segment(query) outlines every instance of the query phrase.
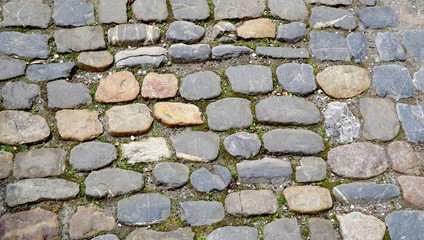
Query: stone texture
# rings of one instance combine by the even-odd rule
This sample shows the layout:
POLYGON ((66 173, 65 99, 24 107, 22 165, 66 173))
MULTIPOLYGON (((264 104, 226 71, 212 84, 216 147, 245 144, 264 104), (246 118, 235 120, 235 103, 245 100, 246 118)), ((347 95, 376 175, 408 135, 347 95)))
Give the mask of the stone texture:
POLYGON ((14 145, 18 145, 28 143, 34 143, 46 140, 50 135, 50 129, 46 119, 38 115, 33 115, 29 112, 17 111, 0 111, 0 144, 14 145))
POLYGON ((170 0, 170 2, 172 9, 173 14, 175 19, 180 20, 188 20, 192 21, 205 20, 210 16, 210 11, 208 3, 206 0, 170 0))
POLYGON ((118 106, 115 106, 105 112, 109 135, 118 137, 123 136, 139 135, 148 132, 153 122, 153 118, 151 115, 151 111, 145 104, 138 103, 134 104, 118 106))
POLYGON ((417 72, 414 75, 413 82, 414 88, 418 91, 424 92, 424 68, 422 69, 421 69, 417 72))
POLYGON ((322 6, 312 8, 311 15, 309 19, 309 23, 312 28, 321 29, 325 28, 330 27, 338 28, 346 30, 353 30, 357 27, 356 20, 354 15, 346 10, 339 8, 334 8, 322 6))
POLYGON ((4 179, 9 177, 11 171, 13 166, 13 154, 8 152, 2 151, 0 151, 0 179, 4 179))
POLYGON ((305 157, 300 160, 300 166, 296 166, 296 181, 299 182, 316 182, 321 181, 325 179, 327 175, 327 165, 325 161, 321 158, 317 157, 305 157))
POLYGON ((384 222, 373 216, 363 214, 359 212, 353 212, 343 215, 335 215, 339 221, 340 225, 340 231, 343 239, 361 239, 366 240, 383 239, 386 229, 384 222))
POLYGON ((40 149, 31 150, 26 152, 20 152, 15 155, 14 162, 13 173, 15 177, 20 178, 35 178, 61 175, 65 172, 66 164, 66 153, 64 150, 57 148, 44 148, 40 149))
POLYGON ((179 90, 181 97, 192 101, 208 99, 215 98, 221 95, 222 90, 221 89, 221 80, 219 76, 213 72, 209 71, 205 71, 203 72, 199 72, 187 75, 181 80, 181 85, 179 90))
POLYGON ((176 230, 167 232, 158 232, 144 228, 137 229, 131 232, 126 238, 128 240, 137 240, 141 239, 158 240, 168 239, 173 240, 191 240, 194 238, 194 234, 189 226, 184 228, 180 228, 176 230))
POLYGON ((64 140, 69 140, 82 141, 90 140, 102 134, 103 132, 103 127, 102 123, 98 119, 98 111, 90 111, 85 109, 83 110, 62 110, 57 112, 55 117, 56 119, 58 131, 60 135, 64 140))
POLYGON ((378 175, 384 172, 388 167, 388 161, 384 147, 367 142, 360 143, 354 143, 337 147, 332 149, 328 153, 328 162, 329 166, 334 173, 344 178, 367 179, 378 175))
POLYGON ((368 47, 367 44, 367 39, 364 33, 351 33, 347 36, 346 40, 351 54, 354 59, 354 62, 358 64, 362 64, 363 61, 366 56, 368 47))
POLYGON ((273 90, 272 73, 270 68, 266 66, 258 65, 241 65, 234 67, 230 67, 226 69, 225 74, 230 82, 231 83, 231 87, 234 92, 251 95, 262 94, 267 93, 273 90))
POLYGON ((363 68, 358 67, 351 65, 341 65, 339 66, 332 66, 328 67, 323 71, 318 74, 316 79, 319 85, 323 90, 326 94, 334 98, 350 98, 356 96, 369 89, 371 85, 371 77, 367 70, 363 68))
POLYGON ((276 71, 278 79, 279 84, 286 90, 292 93, 297 94, 301 94, 303 95, 311 93, 316 89, 314 70, 312 66, 308 64, 287 63, 278 67, 276 71))
POLYGON ((395 27, 398 25, 395 10, 392 8, 384 6, 375 6, 377 7, 372 7, 362 8, 359 13, 359 19, 365 27, 373 29, 377 29, 389 27, 395 27))
POLYGON ((310 218, 308 219, 309 235, 311 240, 338 240, 339 236, 338 232, 334 229, 333 224, 331 221, 325 219, 315 218, 310 218))
POLYGON ((1 26, 6 27, 15 26, 30 27, 43 28, 47 28, 49 24, 51 17, 51 10, 49 5, 45 4, 41 1, 33 0, 19 0, 7 2, 3 4, 3 21, 1 22, 1 26))
POLYGON ((143 98, 155 98, 162 99, 175 97, 178 90, 178 80, 174 74, 166 74, 148 73, 144 79, 142 85, 141 94, 143 98))
POLYGON ((306 0, 307 3, 312 4, 321 4, 333 6, 342 5, 350 5, 352 4, 352 0, 306 0))
POLYGON ((139 66, 142 68, 155 68, 168 61, 166 54, 166 49, 161 47, 141 47, 143 48, 138 48, 134 50, 126 50, 116 53, 115 58, 115 63, 116 67, 120 68, 127 67, 139 66))
POLYGON ((160 36, 160 30, 157 26, 152 26, 140 23, 136 24, 126 24, 118 25, 108 30, 108 42, 110 45, 121 46, 135 46, 155 44, 159 40, 160 36))
POLYGON ((210 46, 206 44, 202 44, 186 45, 182 43, 178 43, 180 44, 175 44, 170 47, 169 50, 169 56, 171 61, 177 63, 192 63, 203 62, 209 59, 210 53, 211 55, 211 50, 210 46))
POLYGON ((103 234, 105 235, 101 235, 93 238, 90 240, 119 240, 119 237, 113 234, 103 234))
POLYGON ((237 28, 237 35, 242 38, 244 39, 265 38, 275 38, 276 34, 276 29, 271 19, 265 18, 259 18, 261 19, 256 19, 247 21, 237 28))
POLYGON ((245 132, 239 132, 229 136, 224 139, 223 144, 227 152, 234 157, 248 159, 256 156, 259 152, 262 144, 257 134, 245 132))
POLYGON ((376 0, 359 0, 361 3, 366 5, 373 6, 376 4, 376 0))
POLYGON ((202 192, 210 192, 213 190, 221 191, 225 189, 228 185, 228 182, 224 182, 225 179, 218 173, 219 174, 214 174, 205 168, 201 168, 197 170, 196 170, 192 173, 190 177, 190 181, 194 188, 199 191, 202 192))
POLYGON ((401 4, 399 10, 399 16, 402 21, 408 23, 409 25, 416 26, 424 25, 424 14, 414 10, 410 4, 401 4))
POLYGON ((94 142, 88 142, 86 143, 82 143, 76 146, 70 151, 69 162, 73 168, 79 171, 89 171, 101 168, 109 165, 112 161, 116 160, 118 156, 116 148, 112 144, 108 143, 94 142))
POLYGON ((399 176, 397 179, 402 190, 403 195, 403 199, 410 204, 417 207, 424 208, 424 191, 422 187, 424 183, 424 177, 408 176, 399 176))
POLYGON ((214 165, 214 171, 220 176, 223 181, 226 187, 227 186, 233 181, 231 180, 233 180, 231 172, 227 168, 220 165, 214 165))
POLYGON ((387 148, 387 152, 391 160, 391 165, 393 169, 397 172, 409 175, 417 175, 419 176, 423 174, 424 168, 423 164, 424 160, 413 148, 408 142, 402 141, 396 141, 389 144, 387 148))
POLYGON ((179 163, 167 162, 163 162, 165 163, 160 163, 156 165, 152 172, 153 177, 153 181, 154 181, 156 185, 162 187, 166 189, 173 189, 181 187, 185 185, 188 180, 189 176, 189 169, 186 165, 179 163))
POLYGON ((50 53, 50 48, 47 41, 51 38, 47 35, 37 34, 24 34, 17 32, 0 32, 0 52, 4 53, 8 55, 16 55, 21 57, 36 58, 47 59, 50 53), (30 44, 23 44, 25 43, 32 43, 30 44))
POLYGON ((18 82, 8 82, 3 86, 2 90, 1 95, 3 99, 3 106, 7 109, 31 109, 35 101, 40 95, 40 87, 35 84, 28 84, 20 81, 18 82))
POLYGON ((251 104, 249 100, 240 98, 224 98, 208 105, 206 109, 206 114, 208 118, 208 124, 210 129, 216 131, 224 131, 233 128, 247 128, 253 124, 253 117, 250 106, 251 104))
POLYGON ((292 21, 299 20, 303 20, 307 18, 308 16, 308 11, 306 6, 303 0, 269 0, 268 2, 268 6, 271 12, 272 16, 280 18, 284 20, 288 20, 292 21))
POLYGON ((261 183, 282 184, 291 179, 292 173, 292 168, 290 162, 286 160, 277 159, 273 158, 264 158, 260 160, 245 160, 241 162, 236 164, 239 180, 243 183, 261 183))
POLYGON ((373 86, 380 97, 388 97, 397 99, 408 98, 413 96, 413 90, 411 77, 408 69, 402 66, 398 65, 384 65, 382 66, 378 66, 374 68, 373 82, 373 86))
POLYGON ((86 187, 85 192, 87 196, 99 198, 106 197, 114 197, 124 195, 131 192, 140 191, 144 187, 144 183, 143 174, 138 172, 132 171, 116 168, 109 168, 105 169, 91 172, 87 177, 84 182, 86 187))
POLYGON ((201 40, 205 34, 205 29, 202 27, 191 22, 185 21, 175 21, 170 24, 170 25, 166 33, 166 40, 170 42, 193 43, 195 43, 201 40))
POLYGON ((289 210, 297 213, 308 214, 312 214, 324 211, 330 209, 333 205, 330 193, 328 189, 316 186, 297 186, 295 187, 289 187, 284 190, 284 195, 286 199, 289 210))
POLYGON ((391 239, 424 239, 424 221, 423 217, 424 211, 398 211, 390 214, 385 218, 385 222, 388 228, 390 235, 391 239))
POLYGON ((265 240, 280 239, 283 237, 288 240, 301 240, 302 238, 299 230, 299 226, 296 219, 294 218, 288 219, 290 218, 282 218, 275 220, 265 225, 264 229, 263 230, 263 239, 265 240))
MULTIPOLYGON (((92 72, 102 72, 107 70, 113 62, 114 61, 113 57, 109 52, 105 51, 97 51, 93 52, 82 52, 82 53, 78 55, 77 62, 77 66, 81 69, 85 71, 92 72)), ((111 0, 114 1, 116 0, 111 0)))
POLYGON ((268 132, 264 134, 263 139, 265 148, 268 152, 273 153, 283 154, 290 153, 300 153, 308 155, 316 154, 324 150, 324 146, 322 137, 317 134, 313 132, 308 130, 294 129, 276 129, 268 132))
POLYGON ((278 208, 278 203, 276 198, 272 191, 268 190, 243 190, 241 191, 228 194, 225 200, 226 209, 228 214, 238 216, 243 216, 245 217, 255 215, 262 215, 273 214, 277 212, 278 208))
POLYGON ((324 125, 327 136, 333 139, 338 142, 344 143, 348 143, 353 142, 354 139, 359 137, 359 133, 361 127, 359 119, 352 114, 348 107, 347 103, 343 102, 330 102, 327 106, 323 113, 325 118, 324 125))
POLYGON ((210 132, 199 132, 201 131, 191 132, 187 131, 171 137, 171 141, 176 152, 177 158, 182 159, 187 161, 200 162, 209 162, 214 160, 217 158, 219 150, 220 140, 219 136, 217 134, 210 132))
POLYGON ((105 211, 97 207, 91 206, 92 207, 79 206, 76 213, 71 217, 69 225, 69 235, 71 239, 84 239, 93 236, 102 231, 110 231, 116 229, 117 224, 113 216, 108 216, 105 211))
POLYGON ((217 60, 221 60, 239 57, 242 55, 249 54, 253 53, 253 50, 245 46, 236 46, 229 44, 225 44, 223 45, 219 45, 212 48, 212 59, 217 60))
POLYGON ((257 47, 256 50, 257 55, 266 57, 275 58, 296 59, 301 59, 310 58, 308 50, 304 48, 300 48, 282 47, 257 47))
POLYGON ((127 22, 127 0, 101 0, 99 4, 98 10, 99 22, 105 24, 116 23, 118 24, 127 22))
POLYGON ((232 23, 224 21, 220 21, 213 27, 212 32, 208 32, 207 35, 206 39, 209 41, 211 41, 221 37, 225 34, 227 33, 231 33, 236 31, 236 27, 232 23))
POLYGON ((258 231, 256 228, 244 226, 226 226, 217 229, 210 233, 206 238, 206 240, 257 240, 259 239, 258 235, 258 231))
POLYGON ((265 9, 265 2, 261 0, 248 0, 244 1, 236 0, 213 0, 213 5, 215 6, 214 11, 214 16, 215 20, 230 19, 240 19, 257 18, 261 16, 265 9))
POLYGON ((182 221, 187 222, 188 225, 193 226, 200 226, 211 225, 220 221, 224 220, 225 214, 224 208, 221 202, 213 201, 191 201, 185 202, 180 203, 182 210, 182 215, 181 217, 182 221))
POLYGON ((132 5, 132 11, 134 15, 137 20, 148 21, 161 21, 165 20, 168 16, 168 11, 167 7, 166 0, 135 0, 133 4, 132 5))
POLYGON ((123 199, 118 202, 117 215, 118 220, 123 223, 129 225, 133 225, 142 226, 165 221, 169 217, 171 213, 171 202, 169 198, 164 195, 156 193, 146 193, 144 194, 140 194, 134 195, 128 198, 123 199))
POLYGON ((140 92, 140 87, 135 77, 131 72, 127 71, 123 71, 121 72, 113 73, 105 78, 101 78, 95 94, 95 101, 102 103, 111 103, 132 101, 137 97, 140 92))
POLYGON ((399 196, 400 194, 399 188, 393 184, 376 184, 372 182, 355 182, 357 183, 343 184, 339 185, 333 188, 333 193, 337 200, 346 204, 362 204, 379 203, 383 202, 388 201, 399 196))
POLYGON ((127 144, 122 144, 122 157, 128 159, 128 163, 132 164, 140 162, 153 162, 158 161, 162 159, 171 158, 171 153, 168 147, 165 139, 160 137, 156 138, 150 137, 152 138, 148 138, 142 139, 136 142, 132 142, 127 144))
POLYGON ((398 103, 396 107, 399 118, 402 124, 402 126, 405 131, 408 141, 416 143, 419 142, 424 142, 424 105, 414 105, 416 106, 398 103))
POLYGON ((74 63, 70 62, 67 62, 63 63, 40 64, 33 64, 29 66, 28 67, 26 73, 26 78, 31 81, 35 82, 48 81, 63 78, 68 78, 71 72, 75 65, 74 63))
POLYGON ((76 52, 80 52, 89 50, 93 50, 104 49, 106 46, 103 30, 101 26, 88 26, 82 27, 69 29, 57 30, 53 35, 57 48, 57 52, 61 53, 76 52))
POLYGON ((92 5, 82 0, 54 0, 53 13, 52 17, 54 21, 57 26, 69 26, 76 27, 80 26, 89 25, 95 23, 94 9, 92 5))
POLYGON ((378 32, 376 37, 375 40, 376 46, 380 56, 381 60, 386 61, 405 61, 406 57, 406 56, 399 39, 393 32, 383 32, 385 33, 378 32))
POLYGON ((329 32, 312 30, 310 34, 310 41, 309 43, 313 54, 315 58, 322 61, 326 60, 333 61, 350 61, 350 57, 351 58, 347 42, 343 35, 329 32))
POLYGON ((22 60, 15 59, 4 56, 0 56, 0 80, 5 80, 14 78, 25 74, 26 62, 22 60))
POLYGON ((424 54, 422 49, 424 48, 424 42, 423 44, 422 40, 424 37, 424 31, 419 31, 413 32, 407 31, 403 36, 403 42, 406 48, 409 55, 421 62, 424 62, 424 54))
POLYGON ((48 108, 75 108, 80 105, 86 105, 91 104, 92 100, 89 90, 84 83, 70 83, 64 80, 59 80, 52 82, 47 83, 47 90, 48 108))
POLYGON ((11 183, 6 186, 6 196, 5 201, 9 207, 13 207, 27 203, 36 202, 40 200, 59 200, 68 199, 76 196, 80 192, 79 184, 72 182, 60 179, 53 179, 35 178, 33 179, 28 179, 16 182, 17 183, 11 183))
POLYGON ((276 35, 277 40, 286 42, 291 43, 295 43, 305 38, 306 36, 306 24, 302 22, 293 22, 291 23, 278 26, 277 37, 276 35))
POLYGON ((175 102, 160 102, 155 104, 153 108, 153 112, 155 119, 162 122, 165 126, 169 127, 184 126, 199 125, 203 124, 203 117, 202 113, 199 108, 195 105, 191 104, 187 104, 175 102))

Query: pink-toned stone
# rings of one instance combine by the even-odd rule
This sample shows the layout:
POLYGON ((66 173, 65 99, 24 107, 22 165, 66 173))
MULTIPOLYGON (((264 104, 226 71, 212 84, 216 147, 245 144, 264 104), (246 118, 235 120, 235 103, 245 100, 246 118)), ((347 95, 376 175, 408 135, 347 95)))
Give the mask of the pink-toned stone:
POLYGON ((397 172, 412 175, 423 175, 423 170, 424 159, 416 153, 412 147, 408 142, 402 141, 397 141, 389 144, 387 151, 390 158, 392 162, 392 168, 397 172))
POLYGON ((246 21, 244 24, 237 28, 237 35, 245 39, 260 38, 275 38, 276 32, 276 28, 271 19, 263 18, 259 18, 261 19, 257 19, 246 21))
POLYGON ((143 134, 149 130, 151 126, 153 121, 153 117, 151 115, 151 110, 144 104, 136 103, 138 104, 133 104, 121 106, 113 106, 110 110, 106 111, 106 119, 109 127, 108 132, 113 136, 126 136, 143 134))
POLYGON ((397 178, 397 179, 401 187, 403 195, 403 199, 407 202, 415 206, 422 208, 424 208, 424 177, 408 176, 401 176, 397 178))
POLYGON ((95 96, 95 101, 103 103, 108 103, 125 102, 133 100, 137 97, 140 91, 140 86, 136 79, 132 73, 127 71, 115 73, 110 75, 105 78, 100 79, 100 83, 97 89, 95 96))
POLYGON ((330 192, 328 189, 316 186, 297 186, 295 187, 289 187, 284 190, 284 195, 287 201, 288 206, 290 211, 307 214, 311 214, 327 210, 332 207, 332 200, 330 192))
POLYGON ((98 111, 90 111, 85 109, 83 110, 64 110, 56 112, 56 118, 58 131, 61 137, 65 140, 69 140, 84 141, 92 139, 98 136, 103 133, 103 126, 98 119, 98 111))
POLYGON ((175 75, 171 74, 165 74, 149 73, 144 79, 142 85, 142 98, 155 98, 160 99, 171 98, 175 96, 178 90, 178 80, 175 75))
POLYGON ((171 102, 160 102, 155 104, 153 108, 154 117, 168 127, 183 126, 198 125, 203 124, 203 116, 201 112, 197 106, 192 104, 177 103, 171 102))
POLYGON ((71 239, 83 239, 91 237, 102 231, 110 231, 116 228, 117 224, 113 216, 109 216, 101 209, 93 206, 89 207, 79 206, 76 213, 71 217, 70 224, 69 233, 71 239))
POLYGON ((0 151, 0 179, 3 179, 8 177, 13 166, 13 154, 8 152, 2 151, 0 151))
POLYGON ((415 26, 424 25, 424 14, 420 13, 416 14, 411 13, 408 8, 408 6, 407 4, 403 4, 400 8, 400 19, 405 22, 406 22, 411 25, 415 26))
POLYGON ((105 51, 95 51, 93 52, 84 52, 80 53, 77 59, 77 65, 80 69, 91 72, 101 72, 106 71, 113 62, 113 57, 109 52, 105 51))

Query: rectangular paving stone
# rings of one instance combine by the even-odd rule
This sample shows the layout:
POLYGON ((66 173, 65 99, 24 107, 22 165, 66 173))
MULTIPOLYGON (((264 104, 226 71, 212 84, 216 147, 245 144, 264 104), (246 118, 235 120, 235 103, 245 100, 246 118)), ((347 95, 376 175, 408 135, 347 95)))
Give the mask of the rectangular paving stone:
POLYGON ((107 46, 104 40, 104 35, 103 30, 101 26, 88 26, 86 27, 82 27, 69 29, 65 29, 56 31, 53 35, 57 49, 58 53, 79 52, 89 50, 94 50, 103 49, 107 46))
POLYGON ((127 21, 127 0, 100 0, 99 9, 98 7, 99 19, 100 23, 110 24, 111 23, 126 23, 127 21))
POLYGON ((347 42, 343 35, 340 34, 313 30, 310 35, 310 41, 309 43, 314 57, 319 60, 340 61, 350 61, 350 57, 351 58, 347 42))
POLYGON ((17 32, 0 32, 0 51, 8 55, 16 55, 21 57, 36 58, 47 59, 50 53, 50 48, 48 42, 50 36, 46 35, 38 34, 25 34, 17 32))

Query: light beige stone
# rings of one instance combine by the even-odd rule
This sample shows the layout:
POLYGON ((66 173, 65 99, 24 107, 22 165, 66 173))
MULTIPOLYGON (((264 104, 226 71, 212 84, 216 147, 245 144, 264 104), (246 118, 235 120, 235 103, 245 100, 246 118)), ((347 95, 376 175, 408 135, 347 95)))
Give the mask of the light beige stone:
POLYGON ((148 132, 151 126, 153 121, 153 117, 151 115, 151 110, 144 104, 137 103, 135 104, 120 106, 115 106, 110 109, 106 112, 106 119, 108 126, 108 132, 113 136, 124 136, 137 135, 142 134, 148 132))
POLYGON ((171 102, 160 102, 155 104, 153 108, 154 117, 168 127, 183 126, 198 125, 203 124, 203 116, 201 112, 197 106, 192 104, 177 103, 171 102))
POLYGON ((56 118, 58 131, 61 137, 65 140, 70 140, 83 141, 90 140, 98 136, 103 133, 103 126, 98 119, 98 111, 90 111, 85 109, 83 110, 64 110, 56 112, 56 118))
POLYGON ((69 225, 69 234, 71 239, 83 239, 91 237, 102 231, 110 231, 116 228, 117 224, 113 216, 109 216, 101 209, 97 207, 91 206, 92 207, 79 206, 76 213, 72 216, 69 225))
POLYGON ((407 202, 415 206, 422 208, 424 208, 424 177, 408 176, 401 176, 397 178, 397 179, 401 187, 403 195, 403 199, 407 202))
POLYGON ((165 138, 158 137, 160 138, 149 138, 143 139, 139 141, 126 144, 122 144, 122 157, 128 159, 128 163, 132 164, 139 162, 151 162, 158 161, 162 159, 171 158, 171 153, 166 142, 165 138))
POLYGON ((288 206, 290 211, 307 214, 311 214, 321 212, 327 210, 331 208, 333 203, 332 202, 330 191, 328 189, 316 186, 297 186, 295 187, 289 187, 284 190, 284 195, 287 201, 288 206))
POLYGON ((263 18, 259 18, 261 19, 250 20, 245 22, 244 24, 237 28, 237 35, 245 39, 258 38, 275 38, 276 32, 276 28, 271 19, 263 18))
POLYGON ((140 86, 136 79, 132 73, 127 71, 115 73, 110 75, 105 78, 100 79, 100 83, 97 89, 95 96, 95 101, 103 103, 108 103, 125 102, 133 100, 137 97, 140 91, 140 86))
POLYGON ((256 215, 273 214, 277 212, 278 208, 278 202, 276 196, 269 190, 244 190, 240 192, 235 192, 228 195, 225 200, 225 204, 227 209, 227 213, 231 215, 238 215, 247 216, 256 215))
POLYGON ((384 236, 386 229, 384 222, 375 217, 368 215, 363 214, 359 212, 354 212, 344 215, 335 215, 339 221, 340 225, 340 231, 343 239, 347 239, 376 240, 382 240, 384 236))
POLYGON ((13 166, 13 154, 8 152, 2 151, 0 151, 0 179, 3 179, 8 177, 13 166))
POLYGON ((141 90, 143 98, 153 98, 162 99, 175 97, 178 90, 178 80, 174 74, 165 74, 149 73, 144 79, 142 85, 142 90, 141 90))
POLYGON ((77 65, 80 69, 91 72, 99 72, 106 71, 113 62, 113 57, 109 52, 105 51, 96 51, 94 52, 83 52, 78 56, 77 61, 77 65))

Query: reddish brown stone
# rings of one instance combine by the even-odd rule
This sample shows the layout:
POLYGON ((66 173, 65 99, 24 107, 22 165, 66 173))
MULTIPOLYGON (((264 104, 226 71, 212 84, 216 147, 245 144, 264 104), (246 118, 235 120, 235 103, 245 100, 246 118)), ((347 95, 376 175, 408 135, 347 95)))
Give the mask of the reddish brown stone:
POLYGON ((405 201, 415 206, 419 207, 424 208, 424 177, 406 176, 401 176, 397 178, 400 185, 403 193, 403 197, 405 201))
POLYGON ((98 51, 93 52, 83 52, 78 56, 77 61, 77 65, 80 69, 91 72, 101 72, 107 70, 109 67, 113 62, 113 57, 109 52, 105 51, 98 51))
POLYGON ((155 104, 153 109, 154 117, 159 120, 165 125, 169 127, 195 125, 199 125, 203 123, 203 118, 202 114, 197 106, 192 104, 177 103, 169 102, 160 102, 155 104))
POLYGON ((237 35, 245 39, 258 38, 275 38, 276 32, 276 28, 271 19, 261 18, 262 19, 258 19, 247 21, 244 24, 237 28, 237 35))
POLYGON ((96 207, 87 207, 81 206, 77 208, 77 212, 73 215, 70 221, 69 234, 71 239, 84 239, 93 236, 102 231, 110 231, 116 228, 117 224, 114 217, 106 215, 104 211, 96 207))
POLYGON ((132 73, 127 71, 115 73, 101 79, 95 95, 95 101, 103 103, 108 103, 125 102, 133 100, 137 97, 140 91, 140 86, 136 79, 132 73))
POLYGON ((422 175, 423 171, 423 160, 414 150, 410 144, 404 141, 397 141, 388 145, 387 151, 390 158, 392 162, 392 167, 396 172, 413 175, 422 175))
POLYGON ((56 113, 56 118, 58 131, 61 137, 65 140, 69 140, 84 141, 92 139, 98 136, 103 133, 103 126, 98 119, 98 111, 80 110, 63 110, 56 113))
POLYGON ((165 74, 149 73, 144 79, 142 85, 142 98, 156 98, 160 99, 171 98, 175 96, 178 90, 178 80, 175 75, 171 74, 165 74))

